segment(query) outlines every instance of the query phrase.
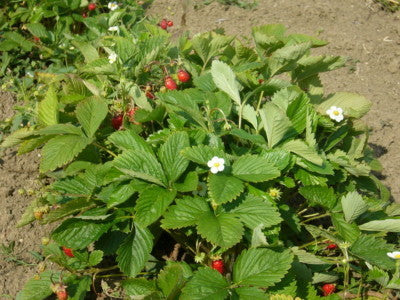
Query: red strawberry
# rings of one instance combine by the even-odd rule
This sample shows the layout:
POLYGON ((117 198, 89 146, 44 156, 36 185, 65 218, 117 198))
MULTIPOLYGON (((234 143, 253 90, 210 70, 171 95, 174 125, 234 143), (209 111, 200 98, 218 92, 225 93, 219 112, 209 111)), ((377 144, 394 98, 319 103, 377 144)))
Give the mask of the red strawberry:
POLYGON ((179 69, 177 76, 180 82, 185 82, 189 81, 191 77, 190 78, 190 74, 186 71, 181 69, 180 71, 179 69))
POLYGON ((333 294, 335 292, 336 288, 335 284, 324 284, 322 287, 324 297, 325 296, 327 296, 333 294))
POLYGON ((128 116, 129 122, 130 122, 136 125, 139 125, 140 123, 135 121, 135 115, 137 110, 139 110, 139 107, 135 106, 137 107, 131 109, 127 111, 126 115, 128 116))
POLYGON ((168 23, 166 19, 162 19, 159 24, 159 25, 162 29, 166 30, 168 26, 168 23))
POLYGON ((146 91, 145 96, 146 94, 146 97, 150 99, 154 99, 155 98, 154 94, 149 91, 146 91))
POLYGON ((36 36, 33 37, 33 38, 35 42, 38 42, 36 43, 40 42, 40 38, 36 36))
POLYGON ((57 299, 60 300, 67 300, 68 298, 68 292, 65 290, 59 290, 58 292, 57 290, 56 296, 57 294, 57 299))
POLYGON ((333 250, 337 248, 337 245, 333 243, 330 243, 326 248, 326 249, 331 250, 333 250))
POLYGON ((119 130, 122 125, 123 121, 123 116, 124 115, 120 114, 115 116, 112 118, 112 125, 115 130, 119 130))
POLYGON ((87 16, 88 16, 86 12, 83 12, 82 15, 83 18, 87 18, 87 16))
POLYGON ((88 10, 91 11, 95 10, 97 6, 96 5, 95 3, 89 3, 88 6, 88 10))
POLYGON ((168 27, 172 27, 174 25, 173 21, 168 21, 167 24, 168 27))
POLYGON ((224 261, 221 259, 217 259, 219 260, 213 260, 212 263, 211 267, 216 270, 220 273, 223 274, 225 270, 225 268, 224 261))
POLYGON ((63 245, 62 249, 65 255, 69 256, 70 257, 74 257, 74 255, 71 248, 68 248, 64 246, 63 245))
POLYGON ((175 81, 169 76, 165 78, 165 80, 164 84, 167 89, 171 90, 175 90, 177 89, 177 85, 175 81))

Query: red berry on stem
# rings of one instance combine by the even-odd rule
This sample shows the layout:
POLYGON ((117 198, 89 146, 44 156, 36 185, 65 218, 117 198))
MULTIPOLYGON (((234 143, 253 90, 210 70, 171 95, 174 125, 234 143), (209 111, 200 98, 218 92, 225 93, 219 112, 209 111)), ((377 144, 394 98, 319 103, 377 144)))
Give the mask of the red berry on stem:
POLYGON ((112 125, 115 130, 119 130, 123 123, 123 116, 124 115, 120 114, 115 116, 112 118, 112 125))
POLYGON ((333 250, 337 248, 337 245, 333 243, 329 244, 326 248, 326 249, 333 250))
POLYGON ((94 3, 89 3, 88 6, 88 10, 91 11, 95 10, 96 8, 96 4, 94 3))
POLYGON ((173 20, 172 22, 171 20, 167 22, 167 26, 170 27, 172 27, 174 25, 173 20))
POLYGON ((146 91, 145 96, 146 94, 146 97, 150 99, 154 99, 155 98, 154 94, 149 91, 146 91))
POLYGON ((165 80, 164 84, 167 89, 171 90, 175 90, 177 89, 177 85, 175 81, 169 76, 165 78, 165 80))
POLYGON ((68 298, 68 292, 64 289, 65 290, 61 290, 57 291, 56 296, 57 294, 57 299, 60 300, 67 300, 68 298))
POLYGON ((336 285, 334 284, 324 284, 322 287, 324 297, 325 296, 326 296, 330 295, 334 293, 336 289, 336 285))
POLYGON ((137 125, 141 124, 139 122, 135 121, 135 115, 136 113, 139 109, 140 108, 136 106, 136 107, 131 109, 127 111, 126 115, 128 116, 129 122, 133 123, 133 124, 137 125))
POLYGON ((191 77, 190 78, 190 74, 186 71, 181 69, 180 71, 179 69, 177 76, 180 82, 185 82, 189 81, 191 77))
POLYGON ((40 38, 36 36, 33 37, 33 38, 35 42, 40 42, 40 38))
POLYGON ((168 26, 168 23, 166 19, 162 19, 159 24, 159 25, 162 29, 166 30, 168 26))
POLYGON ((63 245, 62 249, 65 255, 69 256, 70 257, 74 257, 74 255, 71 248, 68 248, 64 246, 63 245))
POLYGON ((83 18, 87 18, 87 16, 88 16, 86 12, 83 12, 82 15, 83 18))
POLYGON ((217 259, 219 260, 213 260, 212 263, 211 267, 219 272, 219 273, 223 274, 225 272, 225 268, 224 261, 221 259, 217 259))

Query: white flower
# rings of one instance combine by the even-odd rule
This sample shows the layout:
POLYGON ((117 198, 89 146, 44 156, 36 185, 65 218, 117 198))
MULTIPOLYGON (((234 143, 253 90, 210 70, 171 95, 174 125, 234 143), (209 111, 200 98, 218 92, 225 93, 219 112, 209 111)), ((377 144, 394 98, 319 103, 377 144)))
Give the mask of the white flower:
POLYGON ((339 122, 343 120, 344 118, 343 113, 343 109, 339 107, 333 106, 331 106, 326 112, 329 116, 329 117, 337 122, 339 122))
POLYGON ((117 8, 118 10, 118 3, 116 2, 109 2, 108 4, 108 8, 112 11, 116 10, 117 8))
POLYGON ((387 253, 388 256, 394 259, 400 259, 400 251, 393 251, 395 252, 391 252, 387 253))
POLYGON ((199 182, 197 188, 197 190, 193 191, 193 195, 200 195, 198 196, 204 197, 206 195, 207 191, 207 186, 205 182, 199 182))
POLYGON ((216 156, 214 156, 207 164, 213 174, 215 174, 219 172, 224 170, 224 166, 225 160, 216 156))
POLYGON ((111 53, 108 57, 110 65, 111 64, 113 64, 117 59, 117 54, 113 52, 114 53, 111 53))
POLYGON ((119 29, 119 27, 117 26, 112 26, 108 28, 108 31, 118 31, 119 29))

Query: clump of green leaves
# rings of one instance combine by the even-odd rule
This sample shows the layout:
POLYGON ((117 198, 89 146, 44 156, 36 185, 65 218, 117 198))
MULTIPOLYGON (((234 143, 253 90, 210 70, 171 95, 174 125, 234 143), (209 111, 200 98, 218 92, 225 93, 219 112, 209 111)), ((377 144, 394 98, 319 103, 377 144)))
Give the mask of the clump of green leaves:
POLYGON ((375 2, 382 6, 383 9, 391 12, 395 12, 399 10, 400 8, 400 1, 396 0, 375 0, 375 2))
MULTIPOLYGON (((76 65, 76 73, 46 73, 46 88, 38 105, 36 117, 31 127, 18 130, 3 141, 2 147, 19 145, 19 154, 42 148, 41 172, 55 179, 48 190, 32 203, 20 222, 21 226, 34 221, 33 209, 47 205, 53 208, 39 221, 44 224, 62 220, 51 236, 53 242, 43 247, 44 256, 68 270, 64 280, 76 297, 82 297, 90 288, 90 282, 106 272, 122 277, 120 296, 150 299, 267 299, 276 297, 319 299, 321 283, 335 282, 339 291, 359 295, 365 291, 385 289, 394 295, 399 287, 399 265, 386 254, 395 250, 400 229, 399 205, 389 203, 389 192, 371 172, 381 168, 368 144, 368 127, 360 120, 368 111, 372 103, 360 95, 343 91, 325 96, 319 74, 342 67, 346 60, 338 56, 312 55, 312 48, 324 46, 326 42, 306 35, 286 33, 285 26, 274 24, 252 28, 255 47, 245 45, 238 39, 213 31, 189 38, 183 35, 176 45, 170 44, 168 32, 144 22, 107 36, 101 36, 79 48, 86 62, 76 65), (181 68, 190 73, 192 80, 180 84, 177 90, 165 91, 164 77, 174 77, 181 68), (210 268, 211 261, 222 258, 225 273, 210 268), (74 257, 66 257, 60 250, 61 245, 73 249, 74 257), (122 125, 114 128, 111 119, 116 115, 123 117, 122 125), (344 120, 334 119, 341 114, 337 108, 343 112, 344 120)), ((47 272, 38 280, 28 282, 18 299, 28 299, 33 288, 43 292, 35 300, 49 296, 49 276, 47 272)))

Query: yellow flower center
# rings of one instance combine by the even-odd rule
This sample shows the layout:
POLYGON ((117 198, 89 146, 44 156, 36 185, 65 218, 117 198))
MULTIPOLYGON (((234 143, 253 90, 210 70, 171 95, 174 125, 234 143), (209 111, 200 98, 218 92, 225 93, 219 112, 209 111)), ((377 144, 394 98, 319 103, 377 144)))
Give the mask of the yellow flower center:
POLYGON ((271 197, 276 197, 277 196, 277 192, 275 191, 270 191, 270 193, 269 193, 271 197))
POLYGON ((220 163, 216 162, 215 164, 214 162, 214 167, 217 167, 217 169, 220 165, 220 163))
POLYGON ((340 114, 339 111, 336 110, 332 113, 336 116, 338 116, 340 114))
POLYGON ((394 257, 397 259, 400 259, 400 254, 396 254, 394 257))

